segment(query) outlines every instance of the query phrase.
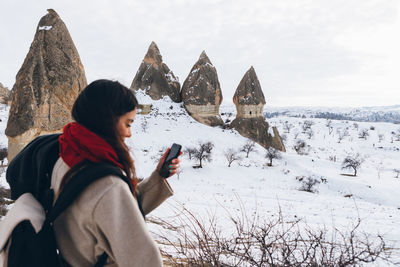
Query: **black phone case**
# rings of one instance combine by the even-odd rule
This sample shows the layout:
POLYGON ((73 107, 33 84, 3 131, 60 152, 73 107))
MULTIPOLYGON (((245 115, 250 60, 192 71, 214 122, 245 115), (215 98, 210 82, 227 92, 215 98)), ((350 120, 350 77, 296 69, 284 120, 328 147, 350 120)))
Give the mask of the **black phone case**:
POLYGON ((174 143, 171 148, 163 164, 159 173, 162 177, 166 178, 170 176, 169 168, 168 167, 171 163, 172 160, 178 157, 181 150, 181 145, 177 144, 174 143), (173 154, 170 153, 172 152, 173 154))

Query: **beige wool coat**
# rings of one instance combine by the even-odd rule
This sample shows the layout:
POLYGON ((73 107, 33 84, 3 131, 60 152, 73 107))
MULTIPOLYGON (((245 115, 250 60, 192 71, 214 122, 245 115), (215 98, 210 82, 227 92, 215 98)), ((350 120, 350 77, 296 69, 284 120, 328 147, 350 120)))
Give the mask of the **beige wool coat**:
MULTIPOLYGON (((93 266, 104 251, 109 255, 105 266, 110 267, 140 266, 147 267, 153 267, 162 266, 162 259, 159 249, 151 236, 139 209, 137 202, 124 181, 117 176, 107 176, 90 184, 65 212, 56 219, 54 226, 57 242, 62 255, 67 262, 72 266, 80 267, 93 266)), ((137 194, 142 200, 142 207, 145 214, 147 214, 157 207, 167 198, 172 195, 173 191, 166 180, 160 176, 154 171, 151 176, 138 184, 137 194)), ((62 178, 69 169, 68 165, 59 157, 53 169, 51 185, 55 192, 55 199, 59 194, 59 190, 62 178)))

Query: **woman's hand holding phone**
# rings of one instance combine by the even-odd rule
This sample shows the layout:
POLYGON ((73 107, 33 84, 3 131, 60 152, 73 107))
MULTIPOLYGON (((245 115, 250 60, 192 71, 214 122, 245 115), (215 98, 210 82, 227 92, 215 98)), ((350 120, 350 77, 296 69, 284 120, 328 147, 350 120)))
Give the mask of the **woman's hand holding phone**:
POLYGON ((180 161, 179 156, 182 155, 181 149, 181 145, 173 144, 172 148, 168 148, 166 152, 164 153, 159 162, 156 169, 160 174, 163 177, 167 178, 177 173, 178 169, 180 166, 180 161), (172 152, 172 154, 169 153, 172 152))

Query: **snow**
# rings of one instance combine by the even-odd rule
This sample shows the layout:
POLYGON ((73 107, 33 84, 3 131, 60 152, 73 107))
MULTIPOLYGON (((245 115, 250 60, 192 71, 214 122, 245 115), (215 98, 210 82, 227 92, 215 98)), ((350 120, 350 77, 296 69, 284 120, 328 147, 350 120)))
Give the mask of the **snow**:
MULTIPOLYGON (((185 148, 196 146, 200 142, 212 141, 215 146, 212 152, 212 162, 204 162, 203 168, 192 168, 197 162, 189 159, 185 153, 181 158, 181 172, 168 179, 175 194, 160 207, 151 213, 149 217, 160 217, 166 220, 173 220, 178 205, 182 205, 194 213, 204 216, 210 213, 217 214, 222 225, 226 225, 227 213, 238 212, 239 200, 249 213, 256 212, 267 219, 278 214, 280 209, 287 219, 299 218, 310 226, 334 228, 348 230, 360 217, 362 230, 371 235, 382 234, 388 247, 393 248, 394 258, 400 261, 400 231, 398 226, 400 219, 400 178, 394 178, 396 174, 393 169, 400 169, 400 141, 391 140, 391 132, 396 132, 400 126, 392 123, 380 122, 358 122, 358 130, 353 126, 353 122, 332 120, 333 130, 330 135, 325 119, 306 118, 306 119, 283 116, 267 119, 270 125, 277 127, 281 136, 286 136, 285 144, 287 152, 281 154, 282 158, 273 160, 272 167, 266 167, 265 149, 256 144, 256 152, 251 152, 248 159, 241 151, 242 160, 233 162, 230 168, 223 152, 231 148, 238 150, 247 140, 234 130, 211 127, 201 124, 188 115, 181 104, 172 102, 168 97, 158 101, 153 101, 142 92, 137 92, 139 103, 151 103, 153 107, 152 113, 145 115, 138 114, 132 127, 133 136, 127 142, 134 158, 138 177, 146 177, 154 170, 161 153, 173 143, 179 143, 185 148), (341 170, 341 164, 346 155, 360 153, 365 160, 355 177, 342 174, 352 174, 352 170, 341 170), (323 177, 327 182, 316 185, 317 193, 299 191, 301 184, 296 178, 301 176, 323 177), (293 147, 296 141, 295 136, 309 144, 309 152, 305 155, 298 155, 293 147), (306 120, 311 120, 315 123, 312 127, 314 134, 310 139, 302 130, 301 125, 306 120), (349 134, 339 144, 337 128, 348 129, 349 134), (369 130, 369 136, 366 140, 358 137, 359 131, 364 128, 370 129, 372 125, 376 130, 369 130), (283 127, 286 121, 294 126, 288 134, 283 127), (378 134, 384 134, 384 139, 379 141, 378 134)), ((1 146, 8 145, 4 132, 9 109, 0 108, 0 118, 1 146)), ((219 108, 223 120, 236 118, 236 110, 234 104, 225 104, 219 108)), ((152 231, 160 231, 156 225, 148 224, 152 231)), ((5 181, 3 173, 0 183, 4 185, 5 181)), ((373 263, 365 266, 377 266, 373 263)))
POLYGON ((48 31, 52 29, 52 26, 39 26, 39 31, 42 30, 48 31))

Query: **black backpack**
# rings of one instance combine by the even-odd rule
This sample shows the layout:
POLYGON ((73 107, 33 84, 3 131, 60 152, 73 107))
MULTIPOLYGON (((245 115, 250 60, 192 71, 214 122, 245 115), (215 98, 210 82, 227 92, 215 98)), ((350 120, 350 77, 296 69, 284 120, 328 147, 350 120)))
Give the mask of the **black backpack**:
MULTIPOLYGON (((39 202, 45 213, 45 218, 41 229, 37 234, 29 220, 24 220, 17 225, 12 232, 11 238, 5 246, 9 245, 7 256, 7 267, 20 267, 24 266, 41 267, 46 267, 69 266, 63 259, 58 249, 53 228, 53 222, 76 198, 89 184, 107 175, 114 175, 119 177, 127 183, 132 191, 132 185, 128 178, 122 173, 121 169, 111 164, 103 163, 88 163, 86 167, 78 172, 67 182, 53 206, 54 194, 53 190, 50 188, 52 171, 55 163, 59 157, 59 144, 58 140, 59 134, 47 135, 38 137, 30 143, 11 161, 7 170, 6 177, 11 189, 11 198, 15 200, 25 193, 31 193, 35 199, 39 202)), ((95 266, 103 266, 108 258, 105 252, 98 260, 95 266)))

